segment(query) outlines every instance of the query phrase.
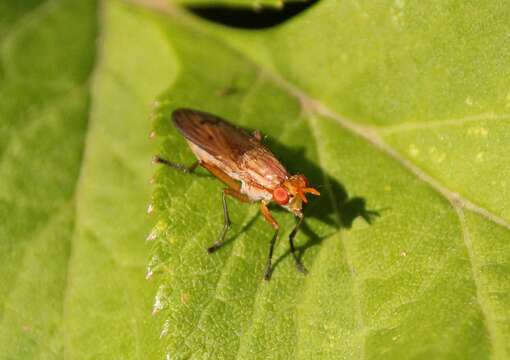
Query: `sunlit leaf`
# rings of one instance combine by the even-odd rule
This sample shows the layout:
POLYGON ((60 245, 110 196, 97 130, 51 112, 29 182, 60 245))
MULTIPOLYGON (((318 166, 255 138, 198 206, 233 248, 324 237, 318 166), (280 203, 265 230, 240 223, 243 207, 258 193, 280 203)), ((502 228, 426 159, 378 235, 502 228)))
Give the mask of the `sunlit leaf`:
POLYGON ((162 32, 142 14, 119 4, 98 5, 89 1, 58 1, 21 6, 17 1, 2 6, 1 16, 8 19, 1 28, 0 135, 1 162, 0 169, 0 280, 0 358, 18 359, 99 358, 156 358, 160 357, 159 325, 150 315, 155 288, 144 276, 149 250, 143 241, 152 223, 144 213, 149 199, 150 158, 153 151, 148 140, 150 125, 148 119, 152 99, 170 83, 175 72, 175 60, 162 32), (101 34, 97 43, 98 28, 101 34))
MULTIPOLYGON (((151 0, 101 1, 29 0, 0 3, 0 357, 19 359, 85 358, 202 359, 311 359, 509 358, 510 233, 509 90, 510 76, 508 27, 510 5, 505 1, 450 2, 360 1, 320 1, 277 26, 256 30, 242 30, 211 23, 188 13, 175 2, 151 0), (226 245, 212 255, 205 252, 222 229, 221 183, 201 169, 196 177, 149 164, 155 152, 175 162, 191 164, 195 158, 169 119, 176 107, 191 107, 215 113, 241 126, 262 131, 265 141, 292 173, 303 172, 322 193, 305 208, 306 221, 296 239, 308 276, 296 271, 286 238, 295 222, 290 213, 273 208, 282 229, 275 253, 276 265, 271 282, 262 280, 272 229, 258 213, 258 206, 227 200, 233 223, 226 245), (149 178, 154 174, 152 198, 149 178), (157 136, 151 145, 151 129, 157 136)), ((274 6, 277 1, 210 1, 201 5, 274 6)))
POLYGON ((159 222, 153 234, 159 247, 154 261, 160 272, 159 312, 165 323, 168 353, 175 358, 212 356, 216 358, 444 358, 506 358, 508 351, 509 224, 508 143, 507 87, 509 79, 503 31, 508 17, 508 4, 446 5, 324 1, 282 26, 259 33, 218 27, 175 12, 164 26, 181 64, 178 80, 160 97, 154 126, 162 141, 161 154, 174 161, 191 163, 194 157, 170 122, 171 111, 178 107, 192 107, 216 113, 242 126, 263 131, 267 143, 293 172, 303 172, 321 189, 322 197, 310 204, 304 231, 297 238, 310 274, 306 277, 295 271, 286 238, 292 226, 291 214, 276 214, 284 229, 276 253, 278 263, 271 282, 263 282, 262 276, 272 230, 257 213, 257 206, 229 202, 234 224, 229 244, 211 256, 204 251, 216 238, 222 227, 221 184, 210 177, 193 177, 165 168, 158 171, 154 200, 159 222), (379 209, 380 216, 369 225, 369 213, 379 209))

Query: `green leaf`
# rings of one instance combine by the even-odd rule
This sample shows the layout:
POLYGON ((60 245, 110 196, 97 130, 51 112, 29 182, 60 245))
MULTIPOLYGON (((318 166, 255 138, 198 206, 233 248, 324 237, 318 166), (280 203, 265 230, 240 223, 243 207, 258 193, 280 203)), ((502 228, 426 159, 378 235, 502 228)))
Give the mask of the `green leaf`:
POLYGON ((149 199, 150 157, 154 152, 147 139, 150 130, 149 113, 152 99, 171 82, 176 70, 175 58, 159 28, 140 13, 115 3, 97 6, 96 2, 51 0, 39 3, 2 2, 1 13, 0 149, 2 154, 0 169, 0 279, 0 357, 12 359, 99 358, 156 358, 161 351, 158 336, 159 324, 149 316, 155 290, 153 284, 145 280, 144 275, 149 249, 143 241, 152 223, 144 213, 149 199), (96 52, 99 21, 101 31, 96 52))
POLYGON ((257 213, 257 207, 228 201, 234 223, 227 246, 209 256, 204 250, 215 241, 222 227, 221 184, 208 176, 194 177, 165 168, 158 170, 153 200, 159 222, 151 234, 157 244, 151 272, 159 272, 160 287, 154 308, 165 321, 162 334, 171 358, 384 358, 508 358, 510 230, 508 168, 508 102, 509 64, 504 52, 510 47, 504 35, 510 7, 504 2, 423 4, 323 1, 281 27, 261 32, 246 32, 208 24, 178 12, 171 13, 164 27, 181 63, 178 80, 160 97, 154 126, 162 141, 161 154, 170 160, 189 164, 194 160, 186 144, 168 120, 176 107, 193 107, 218 114, 241 126, 260 130, 269 137, 267 143, 293 172, 304 172, 323 195, 309 204, 306 225, 297 238, 310 274, 305 277, 295 271, 286 238, 292 227, 291 214, 276 213, 284 230, 276 250, 277 265, 271 282, 263 282, 262 276, 272 230, 257 213), (368 224, 369 210, 380 210, 380 217, 368 224))
POLYGON ((72 4, 59 1, 33 2, 3 2, 1 6, 0 49, 0 117, 1 121, 0 142, 1 161, 0 170, 0 273, 2 285, 0 289, 0 353, 7 358, 43 358, 62 353, 63 342, 57 337, 63 322, 64 297, 68 283, 68 265, 72 250, 72 237, 75 216, 74 197, 81 159, 90 100, 87 83, 93 61, 93 42, 95 34, 95 3, 72 4), (75 22, 70 19, 80 15, 84 16, 83 21, 75 22), (61 47, 53 47, 57 42, 61 47))
POLYGON ((391 2, 322 0, 276 28, 247 31, 207 23, 164 1, 140 0, 128 4, 115 0, 94 1, 34 0, 0 3, 0 288, 0 355, 15 359, 92 358, 218 358, 325 358, 453 358, 509 358, 510 214, 508 115, 509 47, 507 31, 510 7, 505 1, 391 2), (154 176, 153 219, 144 214, 150 199, 150 158, 157 150, 148 139, 152 118, 162 156, 189 165, 194 159, 184 140, 170 124, 172 110, 186 106, 209 111, 268 136, 265 141, 291 172, 303 172, 322 193, 307 206, 305 224, 296 239, 308 276, 296 272, 286 239, 294 223, 291 214, 273 209, 282 229, 275 253, 276 266, 270 283, 262 279, 272 229, 258 213, 258 207, 227 199, 233 223, 226 245, 211 256, 205 251, 222 229, 221 184, 201 170, 196 178, 161 167, 154 176), (142 241, 149 233, 150 247, 142 241), (150 104, 159 95, 155 110, 150 104))

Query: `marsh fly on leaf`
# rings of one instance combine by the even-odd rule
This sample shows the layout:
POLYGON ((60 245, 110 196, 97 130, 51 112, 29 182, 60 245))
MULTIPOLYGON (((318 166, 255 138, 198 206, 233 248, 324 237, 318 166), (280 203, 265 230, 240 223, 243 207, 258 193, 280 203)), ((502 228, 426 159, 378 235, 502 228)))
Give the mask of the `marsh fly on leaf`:
POLYGON ((297 219, 296 225, 289 237, 290 249, 298 270, 302 272, 307 272, 297 256, 294 244, 294 238, 303 219, 303 204, 307 202, 306 194, 321 195, 318 191, 309 185, 305 176, 301 174, 291 175, 279 161, 272 152, 261 143, 261 136, 259 132, 250 133, 214 115, 192 109, 178 109, 172 113, 172 119, 175 126, 185 138, 198 160, 190 166, 174 163, 156 155, 155 162, 163 164, 187 173, 193 173, 199 164, 228 186, 222 193, 222 201, 224 214, 224 225, 217 240, 208 250, 211 253, 220 248, 224 241, 227 232, 231 224, 226 199, 227 194, 243 202, 260 202, 260 210, 266 221, 273 226, 275 231, 270 243, 269 252, 264 278, 269 281, 272 271, 272 258, 274 246, 279 233, 279 225, 268 210, 268 203, 273 202, 293 213, 297 219))

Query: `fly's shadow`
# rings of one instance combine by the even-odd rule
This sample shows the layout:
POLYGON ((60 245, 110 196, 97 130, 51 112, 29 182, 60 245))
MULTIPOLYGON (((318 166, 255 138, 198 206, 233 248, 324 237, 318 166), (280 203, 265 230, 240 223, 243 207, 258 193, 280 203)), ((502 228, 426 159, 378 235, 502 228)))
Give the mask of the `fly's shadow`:
MULTIPOLYGON (((369 224, 372 224, 375 218, 379 216, 379 212, 375 210, 371 210, 367 209, 365 198, 357 196, 350 197, 344 185, 327 173, 327 170, 320 167, 305 156, 305 147, 291 148, 270 137, 265 136, 263 142, 282 162, 291 174, 302 173, 308 178, 310 184, 318 189, 321 193, 320 197, 309 197, 309 203, 304 207, 305 220, 301 226, 300 230, 308 237, 308 241, 303 245, 297 247, 298 255, 301 258, 306 249, 318 245, 331 234, 319 236, 306 224, 306 219, 315 218, 327 224, 337 228, 337 230, 351 228, 355 219, 361 218, 369 224)), ((282 259, 290 254, 290 250, 276 261, 276 266, 282 259)))

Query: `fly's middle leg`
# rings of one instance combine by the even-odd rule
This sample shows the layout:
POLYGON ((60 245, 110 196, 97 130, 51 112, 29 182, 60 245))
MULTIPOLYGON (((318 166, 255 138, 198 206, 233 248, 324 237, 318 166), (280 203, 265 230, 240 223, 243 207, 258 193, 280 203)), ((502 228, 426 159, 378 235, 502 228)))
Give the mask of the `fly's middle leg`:
POLYGON ((217 250, 223 245, 225 241, 225 237, 232 223, 229 217, 228 209, 226 199, 226 194, 236 198, 241 201, 245 202, 249 202, 249 200, 245 195, 241 193, 236 190, 229 188, 225 188, 222 193, 222 201, 224 217, 224 226, 218 238, 214 244, 207 249, 208 252, 211 253, 217 250))
POLYGON ((267 222, 272 225, 275 230, 275 232, 271 240, 270 245, 269 251, 268 258, 264 274, 264 280, 269 281, 271 277, 273 269, 272 264, 272 258, 275 244, 278 237, 279 229, 279 225, 275 219, 274 219, 269 210, 266 203, 261 202, 260 208, 262 214, 267 222))
POLYGON ((278 228, 275 228, 275 232, 271 240, 270 245, 269 253, 267 262, 264 274, 264 280, 269 281, 271 277, 273 271, 272 262, 272 258, 273 254, 274 246, 278 237, 279 230, 279 226, 278 228))
POLYGON ((172 162, 161 157, 156 155, 153 159, 153 162, 163 164, 170 167, 178 170, 184 173, 188 173, 189 174, 193 173, 199 164, 198 160, 192 164, 193 165, 188 166, 181 164, 172 162))
POLYGON ((229 216, 227 204, 226 199, 226 188, 222 193, 222 201, 224 217, 224 226, 218 238, 214 244, 207 249, 207 250, 210 254, 218 249, 223 245, 226 234, 231 225, 231 222, 229 216))

